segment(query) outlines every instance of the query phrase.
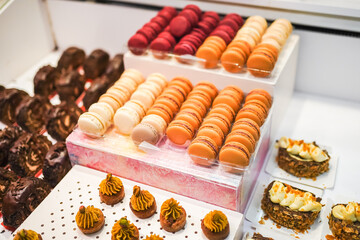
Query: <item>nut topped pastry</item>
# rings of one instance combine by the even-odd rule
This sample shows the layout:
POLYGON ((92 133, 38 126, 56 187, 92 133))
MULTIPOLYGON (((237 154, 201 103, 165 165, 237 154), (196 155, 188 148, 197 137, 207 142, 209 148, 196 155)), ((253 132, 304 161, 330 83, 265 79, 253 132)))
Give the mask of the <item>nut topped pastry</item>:
POLYGON ((201 226, 202 230, 206 237, 210 240, 222 240, 226 238, 229 234, 230 230, 230 228, 228 220, 226 216, 223 212, 216 210, 210 212, 206 215, 202 221, 201 226))
POLYGON ((337 239, 344 240, 360 240, 360 203, 350 202, 347 204, 337 204, 333 206, 329 217, 329 227, 333 234, 337 239))
POLYGON ((135 215, 140 218, 143 219, 151 217, 156 211, 157 205, 156 207, 156 202, 154 197, 149 191, 145 190, 141 190, 139 186, 134 186, 133 190, 133 194, 130 200, 130 208, 134 214, 135 215))
POLYGON ((99 192, 100 197, 101 201, 105 203, 106 204, 111 205, 115 204, 119 202, 124 198, 125 194, 124 188, 121 180, 110 173, 108 173, 106 177, 106 179, 102 180, 99 186, 100 187, 99 192))
POLYGON ((321 198, 317 198, 314 194, 298 189, 294 188, 291 186, 278 181, 274 181, 265 189, 261 205, 261 207, 268 216, 275 222, 287 228, 298 230, 306 230, 313 224, 322 209, 321 198))
POLYGON ((93 206, 89 206, 85 207, 86 206, 80 206, 79 210, 75 217, 76 223, 80 230, 85 234, 90 234, 99 231, 104 225, 105 221, 104 216, 101 210, 93 206))
POLYGON ((132 223, 129 222, 126 217, 123 217, 115 223, 111 231, 112 236, 111 237, 112 240, 138 240, 139 238, 139 232, 137 227, 132 223))
POLYGON ((172 198, 170 198, 163 203, 161 207, 160 218, 160 223, 163 229, 169 232, 176 232, 180 230, 185 226, 186 222, 186 213, 185 209, 181 206, 180 207, 179 202, 172 198))
POLYGON ((42 240, 42 239, 41 235, 32 230, 27 230, 23 229, 19 231, 18 231, 14 237, 13 240, 42 240))
POLYGON ((329 170, 329 166, 330 156, 327 151, 320 148, 315 142, 311 143, 306 143, 302 140, 293 140, 287 137, 283 137, 277 141, 276 145, 279 149, 279 151, 276 159, 280 168, 284 170, 289 173, 298 177, 313 178, 329 170))

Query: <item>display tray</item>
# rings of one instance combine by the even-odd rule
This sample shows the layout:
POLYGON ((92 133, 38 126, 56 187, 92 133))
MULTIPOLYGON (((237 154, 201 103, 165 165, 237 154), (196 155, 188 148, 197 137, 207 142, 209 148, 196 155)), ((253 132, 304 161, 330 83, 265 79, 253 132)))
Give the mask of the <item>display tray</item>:
POLYGON ((290 239, 294 238, 295 239, 305 240, 314 239, 319 239, 323 229, 323 225, 327 223, 327 217, 325 209, 327 205, 327 199, 322 199, 321 203, 324 205, 318 217, 308 230, 302 232, 298 232, 279 225, 274 222, 270 219, 267 219, 264 212, 261 208, 261 202, 264 193, 264 189, 274 180, 278 180, 282 182, 290 185, 296 188, 311 192, 317 196, 315 197, 322 197, 324 192, 322 189, 311 187, 288 181, 271 178, 267 183, 260 181, 258 182, 251 199, 248 205, 247 211, 245 215, 246 219, 252 223, 255 228, 257 227, 266 228, 279 233, 286 236, 290 239))
POLYGON ((110 239, 113 224, 122 217, 127 216, 128 220, 133 223, 138 227, 141 240, 151 233, 157 234, 166 239, 206 239, 201 230, 201 219, 209 212, 216 209, 224 212, 228 219, 230 226, 230 234, 227 239, 240 239, 242 232, 242 227, 243 215, 237 212, 231 211, 175 194, 125 179, 121 179, 125 190, 125 197, 123 201, 113 206, 110 206, 100 202, 98 187, 100 183, 106 176, 107 174, 81 166, 74 166, 72 169, 18 229, 31 229, 39 233, 45 239, 110 239), (159 210, 162 203, 169 198, 174 198, 183 206, 187 213, 187 218, 185 228, 174 234, 162 230, 159 221, 159 210), (84 235, 77 227, 75 221, 75 216, 80 205, 93 205, 103 211, 105 218, 105 227, 97 233, 89 235, 84 235), (148 190, 156 198, 158 212, 149 219, 138 219, 131 211, 129 205, 132 190, 134 185, 138 185, 143 189, 148 190))
POLYGON ((331 157, 329 164, 329 171, 324 173, 317 177, 313 179, 303 178, 297 177, 288 173, 279 167, 277 163, 276 158, 278 151, 273 144, 271 148, 270 146, 269 160, 267 161, 265 171, 274 177, 283 179, 319 188, 326 189, 333 188, 335 183, 338 161, 339 157, 331 151, 331 147, 322 146, 321 148, 327 150, 331 157))
POLYGON ((184 148, 174 148, 169 145, 165 136, 157 146, 145 147, 143 143, 139 148, 133 142, 130 137, 118 133, 114 126, 109 128, 102 138, 97 138, 89 137, 80 130, 77 127, 67 139, 67 146, 71 160, 74 164, 78 164, 106 172, 111 172, 125 178, 144 183, 182 195, 213 204, 233 210, 240 211, 244 209, 265 159, 270 139, 270 126, 272 113, 270 109, 268 117, 261 129, 261 137, 257 144, 255 151, 250 160, 249 166, 239 175, 225 172, 219 164, 215 164, 210 167, 205 167, 194 164, 187 152, 184 148))

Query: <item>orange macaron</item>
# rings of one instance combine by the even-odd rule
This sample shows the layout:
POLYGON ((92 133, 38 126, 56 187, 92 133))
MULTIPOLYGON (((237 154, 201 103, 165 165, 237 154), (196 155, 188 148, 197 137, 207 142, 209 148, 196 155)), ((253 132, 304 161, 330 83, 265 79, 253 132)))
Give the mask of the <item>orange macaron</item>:
POLYGON ((187 141, 191 141, 195 133, 195 129, 194 128, 189 122, 182 120, 177 119, 171 122, 166 130, 166 134, 169 140, 173 143, 177 145, 184 145, 187 141))
POLYGON ((192 125, 195 130, 199 128, 202 121, 202 116, 196 111, 192 109, 186 109, 181 111, 176 115, 175 120, 182 120, 187 122, 191 125, 192 125))
POLYGON ((215 161, 218 151, 218 146, 216 145, 215 141, 208 137, 204 136, 199 136, 194 139, 191 143, 188 148, 188 153, 193 161, 197 164, 205 166, 211 166, 215 161))
POLYGON ((200 100, 192 98, 188 98, 181 106, 180 111, 187 109, 191 109, 196 110, 203 118, 207 112, 207 108, 200 100))
POLYGON ((218 90, 215 85, 207 81, 200 81, 194 88, 194 90, 202 90, 208 93, 210 96, 212 100, 217 96, 218 92, 218 90))
POLYGON ((245 102, 253 99, 258 100, 264 103, 269 109, 271 106, 272 102, 272 98, 270 94, 266 91, 262 89, 252 89, 254 90, 250 91, 246 97, 245 102))
POLYGON ((226 91, 221 91, 217 97, 215 99, 213 103, 213 107, 214 107, 219 104, 225 104, 229 105, 236 113, 240 108, 241 104, 241 99, 235 95, 234 94, 233 92, 225 90, 226 91))
POLYGON ((254 105, 248 105, 244 107, 238 112, 238 113, 236 117, 236 121, 242 118, 248 118, 254 120, 260 127, 264 123, 266 115, 266 112, 265 112, 260 108, 254 105))
POLYGON ((212 100, 210 94, 206 92, 201 90, 197 90, 195 89, 188 95, 188 99, 195 99, 199 101, 203 104, 204 104, 207 109, 211 106, 212 100))
POLYGON ((165 105, 169 107, 173 112, 173 113, 177 113, 179 110, 181 105, 181 101, 176 97, 173 95, 169 93, 165 93, 161 95, 156 99, 155 104, 158 103, 164 104, 165 105))
POLYGON ((226 167, 225 169, 230 172, 241 172, 242 168, 243 168, 249 165, 249 162, 251 154, 250 153, 246 146, 241 143, 237 142, 227 142, 221 149, 219 155, 219 159, 220 163, 224 164, 226 167))
POLYGON ((147 115, 153 114, 157 115, 161 117, 165 120, 167 124, 169 124, 173 117, 173 112, 169 107, 164 104, 158 103, 156 103, 148 110, 147 115))
POLYGON ((182 77, 178 76, 180 77, 176 77, 171 80, 168 85, 170 86, 177 85, 184 89, 187 93, 188 94, 190 93, 193 87, 193 86, 189 79, 185 78, 186 77, 182 77))
POLYGON ((216 113, 221 114, 228 118, 230 121, 231 123, 234 120, 236 115, 234 110, 233 109, 233 108, 226 104, 222 103, 216 105, 210 110, 209 114, 216 113))
POLYGON ((239 130, 231 131, 230 133, 227 137, 225 141, 225 143, 232 142, 237 142, 241 143, 246 146, 250 153, 253 153, 255 149, 255 145, 256 143, 255 139, 252 134, 248 131, 244 129, 237 129, 239 130))
POLYGON ((254 121, 251 119, 245 118, 241 118, 233 124, 232 131, 238 130, 239 129, 243 129, 249 131, 253 136, 256 141, 258 141, 260 137, 260 128, 258 124, 254 121))
POLYGON ((187 94, 185 90, 181 87, 177 85, 173 85, 168 87, 164 90, 163 94, 167 93, 171 94, 180 100, 180 102, 184 102, 187 96, 187 94))
POLYGON ((266 112, 266 116, 268 113, 269 109, 266 104, 259 100, 255 99, 250 99, 252 100, 245 101, 244 105, 242 106, 244 107, 248 105, 254 105, 262 109, 266 112))
POLYGON ((210 138, 214 140, 217 146, 221 146, 224 140, 224 134, 220 127, 217 126, 217 125, 210 123, 205 123, 207 124, 202 124, 200 128, 197 133, 197 137, 201 136, 205 136, 210 138))
POLYGON ((217 113, 212 113, 214 114, 209 115, 204 119, 203 124, 211 123, 217 125, 223 131, 224 135, 228 134, 229 130, 231 126, 231 121, 230 123, 229 119, 222 115, 217 113))

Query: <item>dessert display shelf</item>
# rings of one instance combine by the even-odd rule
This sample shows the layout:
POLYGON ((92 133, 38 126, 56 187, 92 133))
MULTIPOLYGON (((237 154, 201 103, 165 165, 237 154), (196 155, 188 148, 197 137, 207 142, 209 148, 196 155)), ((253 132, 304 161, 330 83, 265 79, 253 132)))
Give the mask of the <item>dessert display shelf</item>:
POLYGON ((169 144, 165 136, 157 146, 141 144, 139 148, 135 145, 129 136, 122 135, 118 133, 114 126, 109 128, 102 138, 92 138, 83 133, 78 127, 73 132, 67 139, 67 146, 71 161, 75 164, 79 164, 91 168, 107 172, 111 172, 122 177, 150 185, 158 188, 163 189, 185 196, 233 210, 240 211, 244 209, 258 175, 262 167, 269 147, 272 110, 270 110, 269 114, 264 124, 261 128, 261 136, 256 146, 255 151, 250 160, 249 166, 245 169, 241 175, 232 174, 224 171, 220 165, 213 165, 211 168, 195 165, 185 149, 172 148, 169 144))
POLYGON ((122 179, 123 185, 125 189, 125 197, 123 201, 113 206, 110 206, 100 202, 99 192, 98 188, 101 181, 105 178, 106 174, 101 172, 80 166, 74 166, 71 170, 49 195, 25 221, 18 229, 31 229, 39 233, 45 239, 111 239, 111 230, 115 222, 126 215, 129 221, 137 226, 139 230, 141 240, 152 233, 167 239, 206 239, 201 230, 201 221, 207 213, 213 210, 220 210, 227 216, 230 226, 230 235, 225 239, 240 239, 242 232, 242 227, 243 215, 239 213, 214 206, 145 185, 139 184, 130 180, 122 179), (161 229, 159 218, 159 210, 162 203, 172 197, 178 201, 187 212, 187 216, 185 228, 175 233, 169 233, 161 229), (158 211, 155 215, 148 219, 138 219, 131 211, 129 205, 132 190, 134 185, 139 185, 142 189, 147 190, 152 193, 156 200, 158 207, 158 211), (105 225, 103 229, 96 233, 88 235, 83 234, 76 225, 75 220, 75 216, 78 210, 81 205, 87 206, 93 205, 103 211, 105 218, 105 225))

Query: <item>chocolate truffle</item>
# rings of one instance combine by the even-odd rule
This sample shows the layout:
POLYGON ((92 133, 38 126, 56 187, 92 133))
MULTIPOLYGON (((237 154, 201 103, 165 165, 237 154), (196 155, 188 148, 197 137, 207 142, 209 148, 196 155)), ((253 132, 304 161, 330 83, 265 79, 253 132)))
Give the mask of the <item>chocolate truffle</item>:
POLYGON ((72 101, 64 101, 57 105, 52 107, 47 114, 47 119, 46 128, 51 137, 59 141, 65 141, 66 137, 71 133, 77 123, 79 117, 83 111, 72 101))
POLYGON ((47 65, 39 69, 34 78, 34 93, 37 94, 47 97, 52 94, 55 90, 55 81, 60 75, 58 71, 53 67, 49 65, 47 65))
POLYGON ((55 187, 72 167, 71 164, 67 149, 65 143, 66 142, 58 142, 52 146, 46 155, 43 167, 43 171, 44 179, 47 183, 49 183, 51 187, 55 187))
POLYGON ((85 77, 88 79, 94 79, 103 74, 108 64, 109 60, 109 54, 104 51, 100 49, 96 49, 87 57, 85 61, 83 66, 85 73, 85 77))
POLYGON ((15 117, 16 109, 21 102, 27 97, 29 97, 29 95, 24 91, 12 88, 10 88, 0 92, 0 121, 7 125, 11 125, 16 122, 15 117))
POLYGON ((5 166, 8 162, 8 155, 9 151, 13 144, 19 137, 23 132, 19 127, 11 126, 6 127, 0 131, 0 166, 5 166))
POLYGON ((119 79, 124 70, 123 54, 118 54, 112 59, 111 59, 105 71, 104 75, 106 75, 112 83, 113 83, 119 79))
POLYGON ((36 208, 45 198, 49 194, 50 190, 50 186, 43 180, 38 178, 32 177, 27 177, 16 180, 18 181, 11 184, 3 199, 3 206, 2 210, 3 218, 3 222, 5 226, 17 228, 36 208))
POLYGON ((72 69, 70 70, 76 70, 79 66, 83 64, 85 59, 85 53, 82 49, 75 47, 70 47, 64 51, 58 62, 58 64, 57 68, 59 71, 72 69))
POLYGON ((72 71, 64 72, 63 71, 59 79, 57 79, 55 83, 56 89, 61 101, 68 101, 70 100, 75 101, 80 95, 84 90, 85 80, 84 76, 75 70, 72 71))
POLYGON ((33 176, 42 168, 45 156, 52 144, 47 138, 46 136, 41 135, 35 134, 25 134, 21 135, 18 139, 13 145, 9 153, 9 162, 12 170, 18 175, 23 177, 26 176, 33 176))
POLYGON ((90 87, 86 90, 85 95, 83 99, 83 104, 86 109, 88 109, 91 105, 92 104, 98 101, 101 95, 105 93, 108 88, 110 87, 111 83, 110 79, 105 75, 103 75, 100 77, 95 79, 92 83, 90 87))
POLYGON ((51 104, 48 98, 39 95, 35 95, 35 96, 30 98, 26 101, 22 101, 22 103, 18 106, 16 116, 16 120, 19 126, 23 128, 26 132, 39 132, 45 125, 46 118, 46 114, 49 110, 51 108, 51 104))
POLYGON ((0 211, 2 208, 3 198, 7 190, 11 183, 16 182, 18 179, 17 175, 13 172, 4 168, 0 168, 0 211))

